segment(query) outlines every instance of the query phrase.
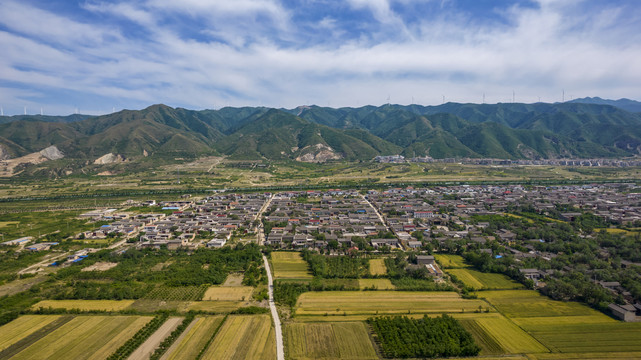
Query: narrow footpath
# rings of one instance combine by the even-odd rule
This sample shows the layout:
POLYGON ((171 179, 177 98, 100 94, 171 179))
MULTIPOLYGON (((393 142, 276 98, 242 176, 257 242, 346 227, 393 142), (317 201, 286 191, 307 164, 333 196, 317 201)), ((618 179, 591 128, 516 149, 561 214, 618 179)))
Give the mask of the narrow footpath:
POLYGON ((273 281, 269 264, 267 259, 263 254, 264 263, 268 278, 268 286, 269 304, 272 316, 274 323, 276 336, 277 356, 277 360, 284 360, 284 351, 282 331, 281 324, 276 307, 274 302, 273 291, 273 281))

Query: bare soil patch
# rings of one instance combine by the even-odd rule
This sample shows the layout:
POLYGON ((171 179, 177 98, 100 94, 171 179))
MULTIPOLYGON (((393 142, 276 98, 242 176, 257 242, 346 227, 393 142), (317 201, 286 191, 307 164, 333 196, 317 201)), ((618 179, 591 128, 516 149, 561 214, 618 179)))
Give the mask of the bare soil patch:
POLYGON ((81 271, 85 272, 90 271, 105 271, 110 269, 118 265, 117 263, 105 262, 98 262, 86 267, 81 270, 81 271))

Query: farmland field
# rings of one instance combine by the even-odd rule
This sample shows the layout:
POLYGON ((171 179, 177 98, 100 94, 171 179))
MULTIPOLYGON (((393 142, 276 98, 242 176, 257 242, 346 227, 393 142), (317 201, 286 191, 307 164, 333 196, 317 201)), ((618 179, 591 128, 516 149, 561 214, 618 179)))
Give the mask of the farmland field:
POLYGON ((451 268, 464 268, 469 266, 465 264, 463 257, 459 255, 441 254, 435 254, 435 259, 440 263, 442 267, 446 269, 451 268))
POLYGON ((516 318, 515 321, 531 334, 554 352, 572 353, 589 352, 641 352, 641 323, 625 323, 614 321, 586 323, 581 320, 595 321, 595 318, 582 319, 582 317, 569 316, 571 317, 549 317, 547 323, 543 322, 536 324, 527 320, 520 322, 516 318))
POLYGON ((462 299, 456 292, 416 292, 394 291, 377 291, 368 293, 347 291, 329 291, 325 292, 311 292, 305 293, 300 296, 296 305, 296 315, 324 315, 395 314, 422 313, 457 313, 477 310, 480 307, 484 309, 488 308, 488 304, 481 300, 470 300, 462 299))
POLYGON ((153 312, 161 310, 166 310, 182 312, 187 312, 188 307, 193 302, 187 301, 179 301, 143 299, 139 299, 134 302, 129 309, 132 309, 143 312, 153 312))
POLYGON ((446 272, 455 276, 467 286, 473 289, 478 290, 488 289, 493 290, 506 289, 504 290, 513 289, 524 289, 523 285, 513 280, 502 274, 480 272, 472 269, 450 269, 446 272))
POLYGON ((208 288, 204 295, 203 300, 210 300, 233 301, 242 301, 251 299, 251 296, 254 290, 254 287, 244 286, 213 286, 208 288))
POLYGON ((308 264, 302 258, 300 253, 296 252, 273 252, 271 253, 274 276, 275 279, 311 279, 312 275, 308 269, 308 264))
POLYGON ((110 355, 113 351, 122 345, 147 323, 153 318, 149 316, 77 316, 70 321, 48 334, 13 356, 12 359, 103 359, 110 355))
POLYGON ((43 300, 32 306, 33 309, 43 308, 66 309, 70 310, 73 309, 77 309, 83 311, 121 311, 131 306, 134 302, 134 300, 43 300))
POLYGON ((0 327, 0 352, 22 339, 43 328, 61 317, 60 315, 24 315, 0 327))
MULTIPOLYGON (((486 334, 488 339, 490 339, 507 353, 532 353, 549 352, 549 350, 538 341, 509 320, 501 316, 495 317, 480 317, 474 320, 476 326, 486 334)), ((489 353, 496 354, 494 351, 489 353)), ((480 331, 475 334, 479 335, 480 331)))
POLYGON ((200 316, 195 318, 191 324, 168 350, 162 358, 162 360, 169 360, 194 359, 206 345, 224 318, 223 316, 208 316, 202 317, 200 316))
POLYGON ((395 287, 391 282, 389 279, 358 279, 359 287, 361 290, 364 289, 374 287, 379 290, 391 290, 395 289, 395 287))
POLYGON ((534 317, 573 316, 582 316, 591 315, 604 316, 601 313, 577 302, 565 302, 552 300, 532 290, 508 290, 504 291, 486 291, 478 293, 478 296, 484 298, 493 305, 504 315, 510 318, 534 317))
POLYGON ((384 259, 380 258, 382 259, 370 259, 369 262, 369 271, 371 275, 375 276, 380 275, 384 275, 387 273, 387 269, 384 262, 384 259))
POLYGON ((293 323, 285 327, 284 334, 289 358, 302 360, 313 359, 379 359, 368 334, 365 324, 361 322, 341 322, 339 323, 293 323))
POLYGON ((205 292, 208 286, 186 286, 178 287, 162 286, 162 285, 156 287, 144 296, 145 299, 152 299, 172 301, 173 300, 182 300, 186 301, 193 300, 200 300, 205 292))
POLYGON ((241 307, 245 303, 236 301, 195 301, 188 304, 187 309, 188 310, 214 312, 221 312, 221 313, 233 311, 241 307))
POLYGON ((275 358, 275 335, 269 315, 231 315, 227 319, 204 354, 202 359, 215 359, 219 360, 226 359, 271 359, 275 358))

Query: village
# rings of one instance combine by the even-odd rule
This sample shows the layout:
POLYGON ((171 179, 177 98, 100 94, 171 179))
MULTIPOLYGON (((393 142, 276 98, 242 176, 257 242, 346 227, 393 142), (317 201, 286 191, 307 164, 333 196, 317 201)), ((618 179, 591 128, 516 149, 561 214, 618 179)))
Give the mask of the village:
MULTIPOLYGON (((484 216, 505 215, 517 207, 528 206, 532 211, 560 223, 570 222, 586 213, 596 216, 612 227, 638 228, 641 224, 641 196, 635 184, 600 184, 570 186, 507 186, 469 185, 425 188, 403 187, 362 191, 352 190, 300 191, 240 194, 221 192, 199 199, 186 195, 176 201, 127 201, 124 208, 149 209, 144 212, 132 212, 115 209, 99 209, 84 213, 80 217, 109 223, 76 236, 85 240, 115 238, 118 245, 174 250, 180 249, 193 250, 200 247, 217 248, 240 242, 253 242, 280 250, 312 250, 334 256, 354 253, 387 254, 399 251, 414 251, 422 254, 419 265, 425 265, 433 276, 443 275, 431 255, 433 251, 453 251, 454 247, 470 249, 497 261, 503 258, 513 259, 510 267, 517 267, 521 277, 531 281, 534 287, 546 286, 545 279, 574 271, 570 265, 557 271, 549 263, 562 253, 544 249, 545 239, 527 238, 508 229, 491 227, 489 222, 474 220, 484 216), (563 213, 557 209, 572 209, 563 213)), ((641 312, 637 299, 618 281, 594 281, 622 301, 610 305, 610 309, 618 318, 628 321, 637 321, 641 312)), ((57 243, 37 243, 29 245, 31 238, 20 238, 4 244, 23 244, 25 251, 47 250, 57 243)), ((87 248, 66 256, 69 263, 80 261, 95 249, 87 248)), ((620 258, 621 268, 639 268, 641 263, 620 258)), ((595 256, 604 261, 612 257, 607 248, 601 248, 595 256)), ((589 238, 595 235, 584 232, 579 237, 589 238)))

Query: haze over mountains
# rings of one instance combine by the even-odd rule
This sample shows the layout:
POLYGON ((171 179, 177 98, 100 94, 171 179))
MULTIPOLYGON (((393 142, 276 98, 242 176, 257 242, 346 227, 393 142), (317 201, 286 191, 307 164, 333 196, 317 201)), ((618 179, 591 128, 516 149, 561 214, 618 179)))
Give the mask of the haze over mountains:
MULTIPOLYGON (((522 159, 620 157, 638 155, 641 151, 641 115, 621 108, 636 109, 637 101, 613 102, 617 106, 594 103, 581 103, 579 99, 571 102, 551 104, 543 103, 529 104, 511 103, 489 104, 470 104, 448 103, 438 106, 400 105, 367 106, 356 108, 333 108, 305 105, 294 109, 273 109, 261 107, 226 108, 198 111, 155 105, 139 111, 126 110, 103 116, 91 117, 76 115, 63 117, 41 116, 0 117, 0 158, 14 158, 40 151, 52 145, 59 149, 66 158, 92 162, 108 154, 133 161, 147 157, 212 154, 226 155, 233 159, 292 160, 318 162, 337 159, 356 160, 369 160, 378 155, 402 154, 407 157, 430 156, 435 158, 467 157, 522 159)), ((607 102, 601 99, 588 98, 584 102, 607 102)))

